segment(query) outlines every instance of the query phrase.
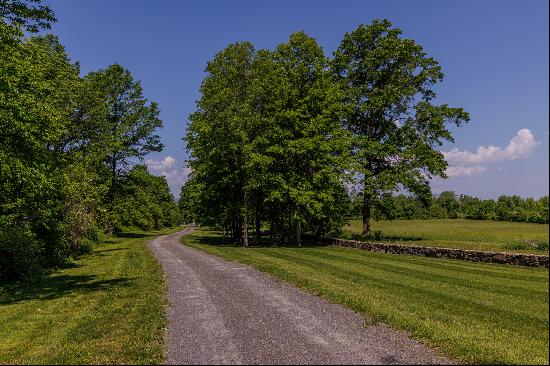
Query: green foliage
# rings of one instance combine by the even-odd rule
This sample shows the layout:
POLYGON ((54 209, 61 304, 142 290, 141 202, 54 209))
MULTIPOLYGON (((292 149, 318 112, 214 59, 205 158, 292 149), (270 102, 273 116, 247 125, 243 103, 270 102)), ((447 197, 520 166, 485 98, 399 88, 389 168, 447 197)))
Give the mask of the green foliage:
POLYGON ((182 186, 178 203, 178 207, 180 214, 181 220, 183 224, 188 224, 195 223, 199 221, 198 215, 198 211, 200 199, 199 195, 200 191, 198 187, 196 187, 197 181, 196 179, 190 179, 182 186))
POLYGON ((48 7, 32 7, 33 1, 1 1, 0 6, 0 112, 0 235, 2 258, 0 270, 0 280, 24 278, 42 268, 60 265, 70 257, 79 256, 90 251, 90 241, 97 240, 101 231, 112 231, 113 223, 144 228, 161 228, 179 223, 179 213, 164 178, 151 178, 136 183, 133 175, 130 180, 126 177, 133 158, 142 159, 146 153, 163 149, 155 132, 161 125, 156 104, 148 102, 143 96, 139 82, 134 81, 130 73, 118 64, 80 78, 79 64, 71 61, 56 36, 49 35, 24 38, 21 26, 32 32, 54 19, 48 7), (131 206, 130 195, 135 196, 134 203, 151 212, 145 213, 131 206), (116 206, 116 201, 127 207, 125 211, 116 206))
MULTIPOLYGON (((251 169, 245 164, 249 156, 248 147, 253 127, 252 123, 254 116, 251 105, 252 99, 251 86, 253 77, 252 64, 256 53, 253 47, 248 41, 231 45, 219 53, 208 64, 206 70, 207 74, 201 86, 202 97, 197 104, 197 111, 190 115, 190 123, 187 133, 187 147, 192 158, 189 164, 194 171, 191 179, 195 182, 188 185, 200 191, 200 201, 195 201, 197 215, 204 221, 214 221, 224 224, 231 220, 234 227, 236 221, 241 221, 249 203, 245 201, 245 190, 251 169)), ((234 230, 233 237, 237 238, 239 234, 234 230)))
POLYGON ((322 233, 340 228, 347 208, 346 202, 347 196, 343 183, 348 149, 346 133, 339 123, 343 95, 328 70, 328 62, 317 42, 302 32, 291 34, 289 42, 278 46, 275 51, 257 50, 248 42, 231 45, 216 55, 206 68, 208 74, 203 82, 197 111, 190 116, 191 121, 187 134, 187 147, 191 156, 190 164, 194 174, 183 189, 179 205, 195 219, 216 224, 230 232, 233 240, 247 242, 248 223, 253 217, 258 234, 261 221, 269 221, 272 239, 286 240, 295 232, 297 236, 303 229, 322 233))
POLYGON ((429 179, 435 176, 444 177, 447 164, 442 154, 437 149, 445 140, 454 141, 447 127, 448 122, 459 126, 470 119, 468 114, 460 108, 452 108, 446 105, 436 105, 432 103, 436 95, 433 86, 442 80, 444 76, 437 61, 427 56, 422 47, 413 40, 401 38, 401 31, 386 20, 375 20, 369 25, 361 25, 354 31, 345 35, 335 54, 332 64, 333 72, 345 91, 346 112, 343 119, 344 125, 353 136, 354 170, 361 181, 363 189, 363 211, 364 231, 368 233, 372 203, 385 193, 406 189, 427 204, 431 199, 429 179))
POLYGON ((67 250, 70 255, 77 256, 89 251, 90 240, 97 240, 101 229, 98 221, 101 211, 101 206, 100 201, 104 191, 94 185, 95 174, 82 164, 72 164, 69 169, 65 172, 67 185, 64 188, 64 195, 62 212, 60 220, 60 228, 61 234, 59 244, 67 247, 67 250))
POLYGON ((42 263, 40 262, 41 256, 42 246, 40 242, 30 230, 21 228, 11 224, 0 221, 0 282, 21 279, 30 280, 40 271, 42 263))
MULTIPOLYGON (((2 46, 0 50, 0 84, 2 88, 0 99, 0 156, 2 162, 0 173, 0 217, 11 227, 17 227, 23 232, 29 230, 42 245, 37 262, 43 264, 57 264, 70 253, 59 241, 62 235, 61 220, 65 187, 67 183, 63 164, 66 160, 58 143, 67 133, 65 126, 75 105, 72 94, 78 85, 78 66, 70 62, 55 36, 33 37, 23 41, 18 34, 11 31, 4 23, 0 23, 2 31, 2 46)), ((31 242, 22 239, 20 246, 31 242)))
POLYGON ((161 151, 163 146, 160 142, 159 136, 155 134, 155 130, 162 127, 162 123, 158 116, 160 112, 156 103, 148 101, 142 94, 142 89, 139 81, 134 81, 130 72, 118 64, 114 64, 105 69, 90 73, 85 77, 85 81, 94 92, 99 94, 104 107, 100 110, 104 113, 99 120, 97 139, 104 153, 104 162, 110 173, 110 200, 115 197, 119 182, 126 173, 131 164, 133 158, 142 159, 147 153, 161 151))
POLYGON ((0 20, 15 27, 23 27, 28 31, 33 33, 37 32, 41 29, 50 29, 51 23, 56 21, 53 10, 49 6, 37 5, 33 4, 40 4, 42 0, 0 0, 0 20))
MULTIPOLYGON (((490 220, 520 222, 548 224, 548 215, 549 211, 548 196, 541 197, 537 200, 530 198, 522 198, 518 196, 500 196, 497 200, 487 199, 481 199, 467 195, 457 196, 453 191, 445 191, 434 197, 428 206, 416 197, 402 194, 398 195, 384 194, 377 199, 374 203, 373 217, 378 220, 421 219, 448 219, 464 218, 478 220, 490 220)), ((357 217, 361 215, 361 204, 363 199, 361 194, 352 194, 350 209, 352 216, 357 217)))
POLYGON ((189 202, 179 203, 192 219, 214 224, 230 233, 234 241, 241 240, 246 246, 250 218, 254 218, 257 234, 262 221, 268 221, 271 237, 286 241, 305 230, 321 234, 338 231, 351 209, 345 186, 351 176, 361 179, 363 203, 354 202, 354 207, 361 207, 364 220, 364 231, 368 232, 372 209, 376 204, 376 214, 388 217, 418 217, 417 208, 394 206, 390 193, 404 189, 414 194, 425 207, 423 215, 430 218, 431 211, 446 217, 458 217, 453 197, 442 197, 432 211, 428 210, 432 200, 428 179, 435 176, 444 177, 447 164, 438 148, 445 141, 454 141, 447 124, 460 125, 470 119, 461 108, 433 104, 435 84, 443 79, 440 66, 412 40, 401 38, 401 31, 386 20, 376 20, 370 26, 361 25, 354 32, 346 34, 332 61, 327 59, 318 43, 303 32, 293 33, 287 43, 278 45, 274 51, 256 50, 250 42, 235 43, 220 52, 208 64, 196 112, 191 115, 186 139, 193 176, 183 192, 189 202))
POLYGON ((160 177, 150 174, 145 166, 141 165, 136 165, 130 171, 121 188, 121 194, 118 195, 113 203, 113 213, 118 221, 116 226, 119 230, 126 227, 132 227, 147 231, 150 230, 158 230, 165 227, 171 227, 180 223, 179 211, 172 195, 165 177, 160 177))

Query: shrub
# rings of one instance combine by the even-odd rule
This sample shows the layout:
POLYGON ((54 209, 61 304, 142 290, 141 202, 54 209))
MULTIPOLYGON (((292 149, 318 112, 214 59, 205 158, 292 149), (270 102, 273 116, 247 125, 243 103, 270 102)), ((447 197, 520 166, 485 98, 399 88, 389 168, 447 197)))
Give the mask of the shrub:
POLYGON ((40 241, 36 238, 34 234, 27 229, 18 227, 14 225, 2 225, 0 222, 0 281, 28 280, 39 274, 41 271, 42 246, 40 241))

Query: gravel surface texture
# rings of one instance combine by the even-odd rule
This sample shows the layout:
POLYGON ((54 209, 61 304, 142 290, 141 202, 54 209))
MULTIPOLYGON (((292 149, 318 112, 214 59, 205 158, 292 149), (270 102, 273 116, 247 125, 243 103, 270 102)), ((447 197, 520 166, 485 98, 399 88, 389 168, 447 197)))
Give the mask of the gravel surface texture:
POLYGON ((381 324, 366 326, 364 317, 342 306, 331 303, 275 279, 250 267, 228 261, 181 244, 180 240, 183 235, 190 233, 192 229, 186 229, 177 233, 158 237, 150 242, 150 247, 164 268, 168 289, 167 319, 169 323, 166 335, 166 364, 447 364, 455 362, 440 356, 433 350, 409 337, 405 333, 381 324))

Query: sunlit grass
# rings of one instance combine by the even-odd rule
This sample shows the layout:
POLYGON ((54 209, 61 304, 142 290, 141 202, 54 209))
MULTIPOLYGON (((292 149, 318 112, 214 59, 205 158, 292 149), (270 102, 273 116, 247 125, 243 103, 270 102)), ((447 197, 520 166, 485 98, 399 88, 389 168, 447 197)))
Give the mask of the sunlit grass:
MULTIPOLYGON (((413 245, 480 250, 505 251, 512 252, 544 254, 548 254, 548 244, 549 228, 548 224, 538 224, 479 220, 451 219, 438 219, 434 220, 390 220, 372 221, 372 231, 380 230, 386 242, 396 242, 413 245), (546 247, 546 251, 537 248, 537 242, 540 247, 546 247)), ((359 234, 362 230, 362 220, 351 220, 349 226, 344 227, 344 236, 349 237, 352 233, 359 234)))
MULTIPOLYGON (((74 262, 72 266, 59 270, 31 285, 5 286, 0 288, 0 364, 144 364, 159 363, 163 361, 163 330, 166 322, 163 314, 164 290, 162 270, 147 247, 147 243, 155 233, 124 233, 125 237, 111 238, 95 246, 92 253, 74 262)), ((169 229, 162 232, 174 231, 169 229)))
POLYGON ((409 331, 413 337, 435 346, 447 355, 471 363, 548 364, 548 270, 442 259, 393 255, 336 247, 249 247, 222 246, 218 233, 204 230, 183 238, 185 244, 229 259, 250 265, 334 302, 343 304, 366 315, 370 321, 381 321, 409 331))

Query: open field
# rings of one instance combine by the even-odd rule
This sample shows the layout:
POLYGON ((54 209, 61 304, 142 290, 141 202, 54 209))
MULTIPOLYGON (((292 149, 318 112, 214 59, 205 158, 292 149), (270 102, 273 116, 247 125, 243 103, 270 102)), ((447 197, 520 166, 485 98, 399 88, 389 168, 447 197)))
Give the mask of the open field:
POLYGON ((213 231, 202 230, 182 239, 185 244, 225 258, 250 265, 334 302, 343 304, 366 315, 370 322, 380 321, 409 331, 412 336, 437 347, 448 355, 470 363, 513 363, 548 364, 548 270, 418 257, 392 255, 335 247, 254 247, 246 248, 222 245, 220 234, 213 231))
POLYGON ((107 364, 143 364, 159 363, 163 361, 163 334, 165 323, 163 311, 164 289, 162 270, 147 247, 147 242, 154 235, 175 230, 167 229, 160 232, 148 233, 139 232, 125 233, 125 237, 111 238, 97 245, 91 254, 82 258, 67 268, 56 271, 39 282, 30 286, 0 287, 0 364, 107 364))
MULTIPOLYGON (((503 251, 512 252, 542 254, 548 254, 548 236, 549 224, 539 224, 458 219, 436 219, 434 220, 416 220, 372 221, 372 231, 380 230, 384 237, 383 241, 425 246, 479 250, 503 251)), ((344 228, 344 236, 348 237, 353 233, 362 233, 362 220, 351 220, 350 225, 344 228)))

